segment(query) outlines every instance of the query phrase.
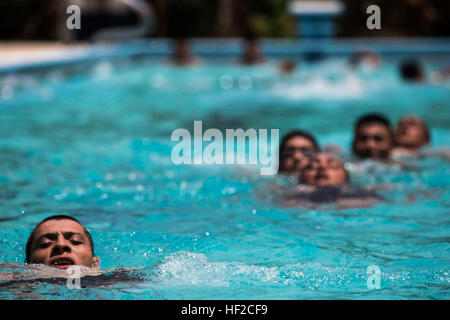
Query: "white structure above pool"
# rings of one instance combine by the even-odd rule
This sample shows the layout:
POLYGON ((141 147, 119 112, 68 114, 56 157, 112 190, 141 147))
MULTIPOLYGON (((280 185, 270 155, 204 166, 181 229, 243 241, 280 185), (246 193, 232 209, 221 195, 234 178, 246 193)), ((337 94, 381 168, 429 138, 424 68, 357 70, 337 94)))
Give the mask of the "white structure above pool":
POLYGON ((292 14, 297 21, 297 36, 304 38, 317 38, 330 37, 334 36, 336 30, 334 24, 334 19, 345 11, 345 7, 343 3, 339 1, 309 1, 293 0, 288 5, 288 12, 292 14))

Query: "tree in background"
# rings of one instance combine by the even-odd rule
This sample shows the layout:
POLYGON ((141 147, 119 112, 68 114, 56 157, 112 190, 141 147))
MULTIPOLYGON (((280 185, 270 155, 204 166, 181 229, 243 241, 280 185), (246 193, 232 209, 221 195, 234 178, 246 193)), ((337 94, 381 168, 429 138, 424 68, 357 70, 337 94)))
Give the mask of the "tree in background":
POLYGON ((243 1, 235 0, 235 2, 239 2, 241 7, 240 12, 242 21, 241 28, 243 35, 250 33, 260 37, 290 37, 294 35, 295 25, 294 19, 289 14, 287 11, 287 5, 290 0, 247 0, 243 1))
POLYGON ((165 18, 166 36, 173 38, 186 38, 210 36, 216 16, 217 1, 197 0, 165 0, 165 18))
POLYGON ((235 37, 244 36, 250 33, 255 36, 262 37, 275 37, 292 36, 294 28, 293 20, 289 15, 286 10, 288 0, 153 0, 152 2, 156 10, 158 18, 158 29, 155 35, 160 36, 177 37, 181 34, 188 34, 192 37, 235 37))
POLYGON ((59 5, 58 1, 48 0, 0 0, 0 39, 4 40, 8 39, 25 40, 36 40, 34 39, 47 40, 56 39, 58 34, 57 25, 59 16, 58 11, 59 5))
MULTIPOLYGON (((179 36, 192 37, 238 37, 250 34, 259 37, 293 37, 295 28, 294 21, 287 11, 287 4, 290 0, 143 0, 153 5, 157 17, 156 32, 149 36, 156 37, 175 37, 179 36)), ((341 0, 346 5, 346 10, 338 22, 338 36, 344 37, 411 36, 419 37, 434 36, 450 36, 447 20, 447 16, 450 11, 450 1, 430 0, 341 0), (375 4, 381 7, 381 30, 370 31, 366 27, 367 16, 366 9, 370 4, 375 4)), ((31 40, 55 40, 60 39, 58 27, 66 12, 61 7, 62 0, 0 0, 0 39, 31 40)))
POLYGON ((340 0, 345 3, 346 11, 339 21, 339 35, 348 37, 359 36, 410 36, 414 37, 421 36, 433 36, 438 37, 450 35, 448 24, 448 14, 450 11, 450 1, 430 0, 365 0, 361 1, 349 0, 340 0), (369 5, 378 5, 381 10, 381 30, 372 31, 365 28, 367 16, 366 10, 369 5))

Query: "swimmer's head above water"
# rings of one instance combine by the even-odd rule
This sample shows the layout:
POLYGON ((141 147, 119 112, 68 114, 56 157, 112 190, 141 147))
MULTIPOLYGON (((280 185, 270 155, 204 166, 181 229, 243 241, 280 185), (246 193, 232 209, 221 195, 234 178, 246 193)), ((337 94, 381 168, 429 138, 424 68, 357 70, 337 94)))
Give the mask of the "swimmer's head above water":
POLYGON ((173 43, 173 53, 171 59, 174 64, 182 66, 183 65, 188 65, 194 63, 196 59, 191 52, 189 40, 185 38, 177 38, 173 43))
POLYGON ((94 246, 92 238, 88 231, 75 219, 69 216, 57 215, 45 219, 38 224, 29 236, 26 246, 26 264, 43 264, 55 267, 61 269, 66 269, 72 265, 80 265, 88 267, 100 267, 100 260, 94 253, 94 246))
POLYGON ((425 73, 422 66, 419 61, 412 60, 408 60, 402 62, 399 67, 400 74, 402 79, 406 82, 413 83, 421 83, 425 81, 426 79, 425 73))
POLYGON ((260 49, 259 42, 256 36, 252 34, 250 34, 245 38, 243 51, 241 59, 241 63, 245 65, 253 65, 264 62, 266 60, 265 59, 262 54, 260 49))
POLYGON ((301 183, 303 184, 321 187, 328 186, 334 186, 343 185, 349 182, 349 175, 341 160, 331 154, 319 153, 312 158, 302 172, 301 179, 301 183))
POLYGON ((316 153, 319 152, 319 146, 315 138, 310 134, 301 130, 296 130, 290 132, 284 136, 280 144, 279 153, 279 173, 300 173, 308 163, 310 158, 316 153))
POLYGON ((400 119, 395 128, 394 133, 394 137, 395 147, 402 148, 414 151, 418 149, 422 146, 428 144, 430 141, 430 136, 429 131, 427 126, 423 120, 417 116, 413 115, 409 115, 400 119))
POLYGON ((286 75, 292 74, 295 70, 296 68, 296 64, 294 60, 290 59, 286 59, 282 61, 281 62, 279 68, 280 69, 280 73, 286 75))
POLYGON ((378 67, 381 63, 381 56, 375 52, 370 50, 361 50, 363 51, 358 51, 354 53, 350 56, 349 62, 351 66, 355 67, 362 64, 366 64, 373 67, 378 67))
POLYGON ((362 159, 372 159, 384 161, 388 159, 393 146, 393 136, 389 120, 385 117, 379 114, 368 114, 359 118, 356 123, 354 131, 354 136, 352 144, 352 150, 355 155, 362 159))

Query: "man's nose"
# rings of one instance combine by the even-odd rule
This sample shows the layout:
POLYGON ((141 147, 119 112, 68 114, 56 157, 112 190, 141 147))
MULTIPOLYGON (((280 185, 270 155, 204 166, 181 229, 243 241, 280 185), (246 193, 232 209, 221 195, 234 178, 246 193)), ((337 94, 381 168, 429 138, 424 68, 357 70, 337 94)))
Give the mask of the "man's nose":
POLYGON ((52 250, 52 256, 61 254, 65 252, 69 252, 71 251, 70 247, 67 242, 67 240, 62 237, 60 237, 55 245, 52 250))
POLYGON ((317 169, 318 171, 322 171, 326 170, 326 164, 319 162, 321 163, 318 163, 317 169))
POLYGON ((300 158, 296 156, 295 155, 292 159, 294 165, 296 166, 302 162, 300 158))
POLYGON ((300 150, 296 150, 294 153, 294 158, 300 160, 303 158, 303 154, 300 150))
POLYGON ((377 144, 375 140, 373 139, 368 139, 366 145, 368 146, 366 147, 372 148, 376 147, 377 144))

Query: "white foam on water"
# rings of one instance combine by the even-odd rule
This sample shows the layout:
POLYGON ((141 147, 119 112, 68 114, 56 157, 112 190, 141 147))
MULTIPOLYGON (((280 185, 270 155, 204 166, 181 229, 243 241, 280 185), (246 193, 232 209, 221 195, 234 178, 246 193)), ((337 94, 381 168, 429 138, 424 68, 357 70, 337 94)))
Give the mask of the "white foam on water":
POLYGON ((358 98, 363 96, 365 92, 365 89, 360 79, 356 75, 348 74, 345 78, 338 82, 332 82, 323 77, 312 77, 310 80, 303 83, 296 83, 292 84, 280 83, 275 85, 272 90, 272 94, 276 96, 294 100, 313 98, 324 100, 358 98))
POLYGON ((159 282, 164 286, 187 286, 226 287, 235 284, 251 284, 275 286, 294 286, 313 289, 330 286, 337 287, 344 285, 348 285, 356 281, 363 287, 364 269, 358 270, 361 274, 352 269, 343 267, 328 267, 318 263, 310 263, 268 267, 267 266, 249 265, 237 262, 209 262, 205 254, 183 251, 165 257, 157 269, 155 280, 159 282))
MULTIPOLYGON (((368 281, 367 266, 329 266, 316 262, 310 262, 270 267, 261 266, 235 262, 209 262, 204 254, 183 251, 165 257, 157 269, 156 278, 147 283, 155 289, 157 287, 161 289, 168 288, 182 287, 195 289, 199 287, 205 289, 209 288, 250 286, 263 287, 289 287, 314 291, 323 290, 330 292, 340 292, 345 291, 359 293, 373 291, 367 285, 368 281), (160 284, 155 286, 156 282, 160 284)), ((381 289, 395 290, 424 278, 428 278, 431 281, 450 281, 448 270, 444 270, 440 267, 420 271, 418 274, 391 266, 383 265, 381 269, 381 289)))

